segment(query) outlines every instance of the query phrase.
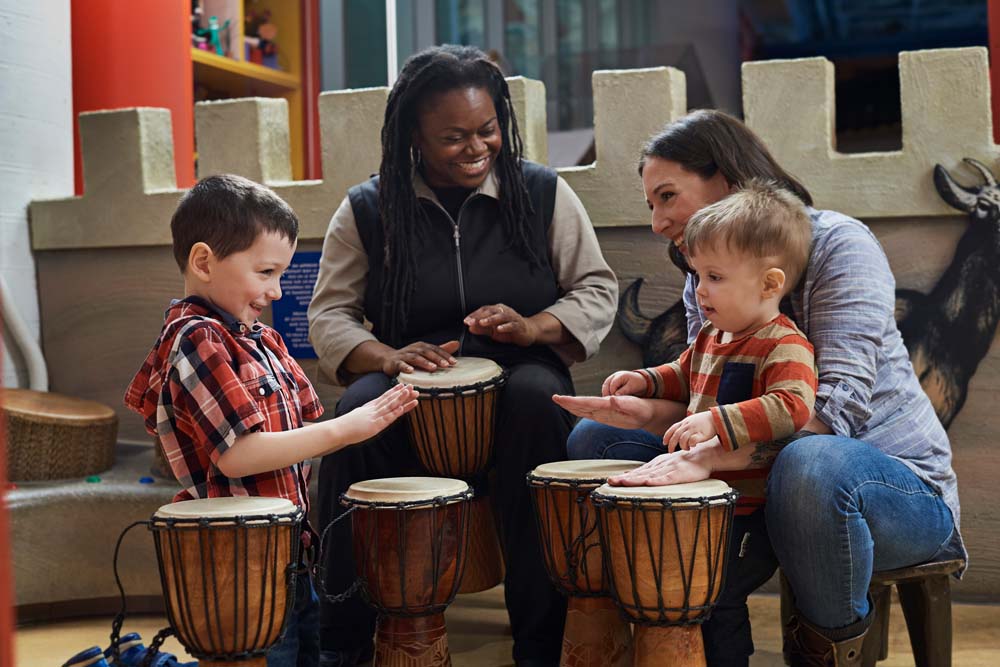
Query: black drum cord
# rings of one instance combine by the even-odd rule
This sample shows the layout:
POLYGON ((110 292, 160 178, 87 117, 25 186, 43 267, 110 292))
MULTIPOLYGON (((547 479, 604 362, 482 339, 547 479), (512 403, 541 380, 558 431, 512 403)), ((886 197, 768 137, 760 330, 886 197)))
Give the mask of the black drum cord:
POLYGON ((341 603, 352 597, 359 589, 362 583, 361 578, 356 576, 352 584, 344 592, 337 594, 329 594, 326 588, 326 569, 323 564, 325 553, 324 547, 328 533, 334 525, 354 512, 357 506, 352 506, 339 516, 331 521, 324 529, 320 537, 317 556, 313 565, 313 579, 319 595, 328 602, 335 604, 341 603))

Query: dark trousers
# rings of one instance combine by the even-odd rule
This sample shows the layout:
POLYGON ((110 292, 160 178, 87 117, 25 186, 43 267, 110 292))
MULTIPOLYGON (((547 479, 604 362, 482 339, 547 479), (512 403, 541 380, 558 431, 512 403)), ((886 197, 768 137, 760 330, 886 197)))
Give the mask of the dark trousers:
MULTIPOLYGON (((525 363, 507 367, 511 374, 498 404, 494 443, 495 483, 490 492, 498 513, 506 568, 505 596, 514 642, 513 656, 516 661, 529 658, 559 660, 566 607, 565 598, 551 585, 544 567, 533 510, 526 483, 526 474, 539 464, 566 459, 565 443, 574 420, 550 400, 553 394, 573 394, 573 386, 567 371, 540 363, 525 363)), ((338 498, 354 481, 423 473, 408 441, 405 424, 401 420, 372 440, 324 457, 320 468, 319 505, 321 531, 344 512, 338 498)), ((374 633, 375 614, 357 595, 338 605, 323 600, 321 618, 321 643, 324 651, 359 649, 370 643, 374 633)), ((349 517, 330 529, 323 557, 327 592, 334 595, 348 588, 355 578, 349 517)), ((335 414, 342 415, 383 393, 390 385, 390 379, 382 373, 370 373, 354 381, 338 404, 335 414)))

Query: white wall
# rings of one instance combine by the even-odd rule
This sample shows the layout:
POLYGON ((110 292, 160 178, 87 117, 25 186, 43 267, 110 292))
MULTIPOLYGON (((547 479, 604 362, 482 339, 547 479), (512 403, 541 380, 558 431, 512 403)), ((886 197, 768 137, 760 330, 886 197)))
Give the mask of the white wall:
MULTIPOLYGON (((74 182, 73 167, 71 51, 70 30, 70 0, 46 0, 42 2, 24 2, 20 0, 0 0, 0 123, 0 272, 12 293, 14 305, 37 339, 39 335, 39 313, 34 260, 31 253, 27 217, 27 205, 30 200, 72 195, 74 182)), ((18 354, 13 359, 7 348, 9 341, 4 339, 3 386, 27 386, 26 374, 18 354)))

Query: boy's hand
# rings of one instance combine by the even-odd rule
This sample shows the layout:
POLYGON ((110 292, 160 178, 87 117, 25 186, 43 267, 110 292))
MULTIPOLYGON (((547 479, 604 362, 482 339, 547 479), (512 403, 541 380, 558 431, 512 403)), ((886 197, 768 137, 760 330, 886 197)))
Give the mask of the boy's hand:
POLYGON ((456 365, 456 359, 452 356, 458 349, 459 341, 449 341, 439 346, 423 342, 416 342, 397 350, 392 350, 382 361, 382 372, 389 377, 395 377, 402 372, 409 373, 417 369, 427 371, 432 371, 456 365))
POLYGON ((647 389, 647 383, 645 378, 640 372, 634 371, 617 371, 608 377, 603 383, 601 392, 602 396, 621 396, 626 395, 633 396, 646 397, 647 389))
POLYGON ((337 438, 345 444, 359 443, 376 435, 394 422, 399 417, 416 407, 418 394, 411 385, 400 384, 393 387, 380 396, 342 416, 329 422, 335 430, 337 438))
POLYGON ((695 446, 716 436, 717 432, 710 411, 705 411, 687 417, 671 426, 664 435, 663 442, 670 453, 679 447, 684 450, 688 450, 695 446))

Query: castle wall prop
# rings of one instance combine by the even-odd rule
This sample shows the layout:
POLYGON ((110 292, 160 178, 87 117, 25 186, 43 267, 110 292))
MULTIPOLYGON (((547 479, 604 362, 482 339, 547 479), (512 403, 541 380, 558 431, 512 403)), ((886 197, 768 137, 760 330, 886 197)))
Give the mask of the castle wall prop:
MULTIPOLYGON (((33 202, 30 212, 33 246, 37 260, 44 351, 49 362, 52 390, 104 402, 120 412, 122 439, 149 442, 139 419, 121 406, 122 392, 156 337, 168 301, 181 295, 182 283, 170 252, 169 218, 182 192, 176 188, 169 113, 161 109, 139 108, 81 114, 80 120, 85 188, 83 197, 33 202)), ((976 173, 961 164, 969 156, 993 168, 999 153, 992 137, 986 49, 974 48, 903 53, 899 60, 904 143, 900 151, 845 155, 835 149, 834 67, 823 58, 749 63, 743 67, 744 107, 748 124, 766 140, 777 159, 811 189, 819 208, 836 209, 867 222, 885 247, 899 286, 927 292, 951 261, 968 220, 946 205, 935 192, 931 171, 938 162, 964 183, 978 183, 976 173)), ((590 211, 603 251, 624 287, 644 276, 641 306, 649 316, 663 311, 680 298, 681 276, 666 262, 664 242, 653 235, 635 166, 641 145, 652 133, 687 111, 684 74, 671 68, 594 72, 595 164, 559 170, 590 211)), ((378 170, 380 128, 387 92, 385 88, 322 93, 320 103, 323 180, 291 182, 286 105, 283 100, 252 99, 199 103, 195 111, 199 176, 230 171, 267 183, 292 205, 301 220, 300 250, 319 250, 329 219, 349 187, 378 170)), ((1000 419, 994 405, 1000 383, 1000 356, 994 348, 981 363, 969 387, 969 399, 950 428, 963 506, 963 527, 971 553, 971 568, 954 593, 961 600, 1000 600, 1000 521, 995 510, 995 478, 1000 472, 993 446, 1000 433, 1000 419)), ((544 87, 538 82, 514 77, 510 82, 530 158, 546 161, 544 87)), ((641 353, 615 329, 596 358, 573 368, 578 392, 596 392, 608 372, 640 365, 641 353)), ((321 386, 324 403, 331 409, 338 392, 321 386)), ((315 377, 315 361, 304 365, 315 377)))

